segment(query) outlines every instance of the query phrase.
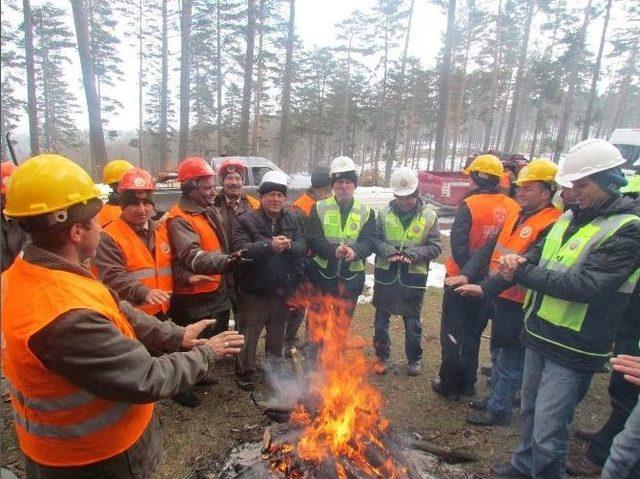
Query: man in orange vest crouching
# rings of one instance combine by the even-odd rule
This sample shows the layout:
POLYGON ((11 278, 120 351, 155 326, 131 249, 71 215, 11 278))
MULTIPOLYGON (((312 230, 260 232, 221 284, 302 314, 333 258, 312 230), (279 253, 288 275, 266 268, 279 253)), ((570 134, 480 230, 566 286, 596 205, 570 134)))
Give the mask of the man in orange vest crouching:
POLYGON ((476 157, 464 171, 477 187, 465 198, 454 219, 450 234, 451 254, 446 262, 446 273, 440 335, 442 358, 438 379, 432 380, 432 389, 438 394, 450 400, 457 400, 460 394, 474 396, 481 333, 487 324, 487 317, 484 311, 482 300, 474 297, 462 296, 454 292, 455 287, 481 279, 466 275, 464 269, 471 256, 481 249, 493 236, 497 235, 506 219, 513 212, 519 210, 519 206, 514 200, 503 194, 497 189, 500 178, 504 171, 500 158, 487 154, 476 157))
POLYGON ((499 273, 499 261, 501 256, 509 254, 523 254, 529 247, 545 235, 562 213, 551 204, 557 187, 554 181, 558 168, 553 162, 545 159, 535 159, 521 170, 516 181, 518 202, 522 210, 511 212, 496 239, 491 241, 471 258, 465 267, 471 276, 477 276, 488 269, 488 275, 478 284, 466 284, 458 287, 455 291, 463 296, 479 297, 492 304, 492 330, 491 345, 495 360, 494 370, 492 374, 492 392, 489 398, 470 402, 471 408, 477 410, 468 414, 467 423, 489 426, 510 424, 513 403, 521 384, 524 361, 524 348, 520 340, 520 335, 524 317, 523 305, 527 289, 504 280, 499 273))
POLYGON ((161 438, 154 412, 154 401, 171 396, 191 386, 213 369, 216 359, 240 353, 244 338, 235 332, 228 332, 209 339, 197 340, 198 334, 211 322, 205 321, 183 328, 169 321, 161 322, 117 298, 81 264, 94 256, 100 239, 100 227, 96 216, 102 207, 98 190, 89 176, 80 166, 65 157, 46 154, 29 159, 16 170, 8 189, 5 213, 30 233, 32 241, 9 269, 2 274, 2 363, 4 375, 8 382, 18 441, 26 457, 26 478, 147 478, 153 473, 161 454, 161 438))
MULTIPOLYGON (((181 184, 182 195, 169 212, 167 223, 172 252, 173 286, 169 315, 176 323, 185 326, 207 318, 213 318, 217 322, 205 334, 212 335, 228 329, 233 290, 229 285, 229 277, 241 257, 240 253, 228 254, 230 244, 223 227, 219 211, 212 206, 216 197, 215 182, 215 172, 202 157, 188 157, 178 166, 178 179, 181 184)), ((191 390, 174 398, 179 403, 188 407, 197 407, 201 402, 191 390)))
POLYGON ((101 280, 121 297, 148 314, 164 319, 169 308, 170 293, 172 289, 171 252, 166 225, 154 222, 151 218, 154 206, 152 197, 155 185, 151 175, 146 171, 135 167, 124 174, 118 188, 122 210, 120 217, 110 222, 103 230, 100 243, 93 263, 101 280))

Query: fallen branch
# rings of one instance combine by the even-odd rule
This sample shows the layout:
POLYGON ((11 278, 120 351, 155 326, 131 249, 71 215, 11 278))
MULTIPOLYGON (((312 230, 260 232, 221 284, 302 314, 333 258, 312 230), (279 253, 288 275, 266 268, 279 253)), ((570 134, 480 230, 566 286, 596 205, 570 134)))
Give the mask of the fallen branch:
POLYGON ((441 446, 428 441, 418 440, 412 440, 409 447, 434 454, 446 461, 451 463, 466 462, 473 462, 478 460, 477 454, 460 448, 453 448, 445 446, 441 446))

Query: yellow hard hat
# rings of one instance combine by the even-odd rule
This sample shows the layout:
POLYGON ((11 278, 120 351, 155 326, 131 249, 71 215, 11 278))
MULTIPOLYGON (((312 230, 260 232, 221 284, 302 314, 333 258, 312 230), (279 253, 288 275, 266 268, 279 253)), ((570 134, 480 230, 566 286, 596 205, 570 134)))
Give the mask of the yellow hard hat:
POLYGON ((499 177, 503 174, 504 170, 502 163, 497 156, 489 154, 484 154, 475 158, 468 167, 463 170, 463 174, 470 175, 473 171, 493 175, 499 177))
POLYGON ((551 161, 543 158, 535 158, 528 164, 521 169, 515 182, 517 186, 523 183, 533 181, 554 182, 559 167, 551 161))
POLYGON ((19 218, 36 216, 68 209, 72 205, 83 203, 98 197, 100 192, 87 172, 76 163, 63 156, 54 154, 42 154, 29 159, 18 167, 13 174, 7 190, 5 213, 8 217, 19 218))
POLYGON ((110 162, 104 167, 103 172, 103 183, 108 184, 118 183, 126 172, 134 168, 134 165, 127 161, 122 159, 117 159, 110 162))

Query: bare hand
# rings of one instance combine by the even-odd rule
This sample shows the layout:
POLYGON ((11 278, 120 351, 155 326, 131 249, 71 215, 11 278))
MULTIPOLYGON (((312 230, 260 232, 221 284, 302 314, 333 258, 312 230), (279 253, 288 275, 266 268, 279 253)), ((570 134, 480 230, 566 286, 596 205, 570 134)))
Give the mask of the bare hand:
POLYGON ((472 284, 466 284, 456 288, 454 291, 462 296, 482 298, 484 294, 482 287, 480 285, 472 284))
POLYGON ((145 298, 145 302, 149 304, 159 305, 168 302, 170 298, 170 293, 162 290, 156 289, 152 289, 145 298))
POLYGON ((274 236, 271 241, 271 247, 273 251, 277 253, 281 253, 285 250, 291 248, 291 243, 289 239, 283 236, 274 236))
POLYGON ((614 370, 624 374, 624 379, 636 385, 640 386, 640 356, 620 355, 609 360, 611 361, 614 370))
POLYGON ((204 319, 189 325, 185 328, 185 332, 181 346, 185 349, 190 349, 195 346, 206 343, 207 339, 198 339, 198 337, 202 332, 205 328, 216 323, 216 319, 204 319))
POLYGON ((225 331, 206 340, 205 344, 213 350, 216 358, 228 357, 240 353, 244 344, 244 336, 235 331, 225 331))
POLYGON ((190 285, 196 285, 204 283, 213 281, 213 278, 209 276, 205 275, 196 274, 189 277, 188 281, 190 285))
POLYGON ((387 260, 389 263, 393 263, 397 262, 401 260, 401 256, 400 256, 399 252, 396 251, 388 256, 387 260))
POLYGON ((348 246, 344 246, 344 257, 343 259, 348 262, 352 262, 356 257, 356 254, 352 248, 348 246))
POLYGON ((444 283, 446 287, 453 288, 467 284, 468 284, 469 280, 468 276, 464 275, 456 275, 458 276, 453 276, 445 277, 444 283))

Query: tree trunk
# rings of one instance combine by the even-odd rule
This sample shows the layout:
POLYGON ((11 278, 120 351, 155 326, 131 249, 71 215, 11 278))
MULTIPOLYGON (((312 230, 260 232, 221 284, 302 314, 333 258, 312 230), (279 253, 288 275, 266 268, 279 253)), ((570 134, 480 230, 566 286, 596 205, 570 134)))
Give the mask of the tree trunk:
POLYGON ((353 26, 349 32, 349 37, 347 55, 347 63, 346 80, 344 100, 341 125, 342 137, 341 154, 348 154, 349 150, 349 139, 348 135, 349 119, 350 87, 351 57, 351 52, 353 37, 353 26))
POLYGON ((444 167, 445 156, 447 145, 445 144, 446 134, 446 130, 449 114, 450 80, 452 48, 454 39, 456 0, 449 0, 448 4, 447 25, 440 78, 439 91, 439 110, 437 118, 437 123, 435 147, 434 155, 435 159, 434 170, 442 170, 444 167))
POLYGON ((217 155, 219 156, 223 153, 222 142, 222 88, 223 83, 222 72, 222 68, 221 31, 220 6, 221 0, 217 0, 216 5, 216 60, 217 82, 216 86, 217 94, 217 115, 216 122, 217 132, 216 136, 217 148, 217 155))
POLYGON ((40 151, 38 125, 38 113, 36 91, 34 57, 33 32, 33 25, 30 0, 23 0, 24 31, 25 43, 25 58, 27 78, 27 107, 29 122, 31 156, 39 155, 40 151))
POLYGON ((522 86, 522 81, 526 66, 528 43, 532 20, 534 13, 535 0, 528 0, 525 26, 522 43, 520 48, 517 72, 509 117, 508 122, 504 145, 504 150, 506 153, 510 152, 513 146, 513 138, 517 114, 520 101, 520 93, 522 86))
POLYGON ((289 15, 289 19, 287 27, 287 36, 286 47, 285 66, 283 78, 281 112, 281 123, 279 153, 281 163, 285 168, 290 169, 289 158, 288 152, 290 147, 288 134, 289 130, 289 126, 291 86, 293 74, 293 51, 295 35, 295 0, 289 0, 290 4, 289 15))
POLYGON ((92 55, 89 46, 89 40, 88 21, 86 7, 84 0, 71 0, 79 54, 81 66, 89 120, 91 163, 91 172, 93 177, 97 178, 99 173, 106 163, 107 157, 101 114, 101 110, 96 88, 95 75, 93 65, 92 55))
POLYGON ((255 0, 248 0, 248 13, 246 43, 247 41, 244 65, 243 93, 239 135, 238 150, 240 155, 246 155, 248 148, 248 137, 250 114, 254 60, 255 33, 256 27, 256 4, 255 0))
POLYGON ((620 91, 617 95, 618 99, 611 129, 622 127, 628 101, 632 78, 636 72, 634 68, 640 47, 640 32, 639 30, 635 40, 635 46, 633 47, 629 56, 625 70, 625 75, 621 83, 620 91))
POLYGON ((179 137, 178 160, 181 161, 187 157, 189 149, 189 130, 190 96, 191 38, 192 16, 192 0, 183 0, 180 17, 181 31, 181 47, 180 70, 180 132, 179 137))
POLYGON ((139 98, 138 99, 139 121, 138 150, 138 154, 139 158, 138 163, 141 168, 143 165, 143 80, 144 82, 143 57, 143 0, 139 0, 138 38, 139 48, 139 66, 138 89, 139 98))
POLYGON ((466 88, 466 72, 468 61, 471 45, 471 35, 470 32, 467 36, 467 40, 465 48, 465 54, 461 73, 459 83, 459 92, 457 106, 455 114, 453 144, 451 158, 453 167, 455 170, 455 159, 458 141, 459 130, 460 128, 466 88))
POLYGON ((612 4, 612 0, 608 0, 607 3, 605 17, 596 62, 593 71, 592 79, 587 108, 585 116, 581 139, 584 140, 588 138, 591 124, 591 120, 594 102, 596 94, 597 85, 599 78, 602 58, 610 16, 610 12, 612 4))
POLYGON ((491 90, 489 114, 485 127, 483 143, 483 150, 486 151, 489 147, 492 131, 498 93, 498 85, 500 64, 500 52, 501 24, 502 14, 501 10, 502 0, 499 1, 496 25, 496 34, 495 47, 493 53, 493 65, 491 85, 491 90))
POLYGON ((584 48, 585 34, 590 20, 592 0, 588 0, 587 5, 584 11, 584 19, 575 42, 573 46, 570 61, 568 88, 567 92, 563 97, 564 99, 561 120, 554 150, 554 155, 553 159, 557 163, 564 148, 572 112, 573 102, 573 98, 578 77, 578 73, 581 55, 584 48))
POLYGON ((159 163, 158 167, 164 170, 169 169, 168 160, 168 10, 167 6, 168 0, 162 0, 162 31, 161 76, 159 107, 159 132, 160 142, 159 163))
MULTIPOLYGON (((406 62, 407 58, 415 0, 412 0, 411 2, 408 16, 404 47, 400 67, 400 75, 398 83, 398 93, 396 101, 396 108, 394 114, 394 118, 391 139, 388 145, 388 156, 385 168, 385 182, 388 184, 393 164, 396 160, 396 151, 400 127, 400 121, 403 104, 403 97, 405 74, 406 62)), ((405 167, 407 162, 407 152, 405 145, 404 162, 405 167)))
POLYGON ((261 0, 259 10, 258 41, 258 51, 256 57, 256 71, 255 93, 253 130, 250 151, 251 156, 257 156, 259 148, 261 121, 261 99, 263 83, 263 71, 264 67, 263 54, 264 15, 263 11, 264 5, 264 0, 261 0))

